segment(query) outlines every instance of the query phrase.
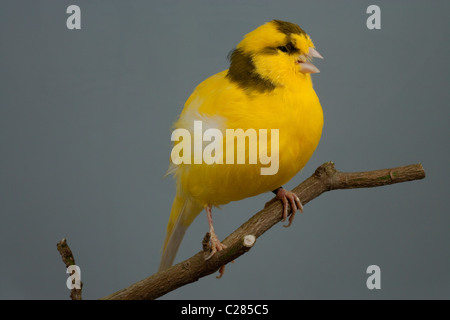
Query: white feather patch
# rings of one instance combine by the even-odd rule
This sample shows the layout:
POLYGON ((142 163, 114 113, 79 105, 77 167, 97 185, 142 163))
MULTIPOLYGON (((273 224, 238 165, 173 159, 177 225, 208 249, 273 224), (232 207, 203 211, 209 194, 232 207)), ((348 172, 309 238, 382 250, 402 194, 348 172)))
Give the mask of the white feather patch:
MULTIPOLYGON (((216 115, 206 115, 197 111, 203 102, 203 99, 197 98, 184 108, 186 109, 182 114, 176 125, 178 129, 185 129, 191 134, 191 152, 194 156, 202 157, 204 148, 212 142, 208 141, 203 141, 203 135, 206 130, 211 129, 218 129, 224 137, 226 126, 226 120, 224 117, 216 115), (196 128, 199 130, 199 125, 198 121, 200 121, 201 131, 196 133, 194 127, 195 123, 197 122, 196 128), (202 143, 194 144, 194 138, 201 139, 202 143)), ((167 171, 166 175, 173 174, 177 171, 178 166, 172 163, 171 163, 167 171)), ((216 152, 213 158, 218 159, 223 157, 222 152, 216 152)), ((203 163, 202 159, 194 159, 194 163, 203 163)))

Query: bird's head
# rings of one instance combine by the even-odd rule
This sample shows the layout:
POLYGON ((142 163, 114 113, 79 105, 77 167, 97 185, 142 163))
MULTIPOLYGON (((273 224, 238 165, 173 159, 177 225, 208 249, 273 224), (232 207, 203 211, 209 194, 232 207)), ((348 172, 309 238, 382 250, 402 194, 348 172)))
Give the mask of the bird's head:
POLYGON ((297 25, 292 23, 279 20, 272 20, 247 34, 234 50, 230 54, 230 67, 228 71, 228 77, 233 81, 237 82, 242 88, 257 90, 261 92, 272 90, 278 86, 283 86, 294 83, 300 79, 310 79, 309 73, 317 73, 320 71, 311 62, 312 58, 322 58, 318 51, 314 49, 314 45, 309 36, 297 25))

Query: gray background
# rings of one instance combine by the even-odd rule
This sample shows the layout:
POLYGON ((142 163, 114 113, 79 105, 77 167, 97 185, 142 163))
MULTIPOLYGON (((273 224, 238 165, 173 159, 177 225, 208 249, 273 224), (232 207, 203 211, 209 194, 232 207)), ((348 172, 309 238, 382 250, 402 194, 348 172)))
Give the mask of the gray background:
MULTIPOLYGON (((325 194, 308 204, 289 230, 278 225, 262 236, 252 250, 228 267, 222 280, 210 276, 164 296, 168 299, 359 299, 450 298, 449 169, 449 18, 449 1, 202 1, 1 1, 0 16, 0 299, 68 299, 65 269, 56 250, 56 242, 66 236, 81 269, 85 298, 98 299, 156 272, 174 190, 173 179, 163 179, 171 151, 170 128, 190 93, 201 80, 227 67, 226 55, 246 33, 274 18, 296 22, 309 33, 325 60, 316 62, 321 71, 313 80, 324 110, 325 123, 321 143, 306 168, 285 187, 292 188, 308 176, 323 162, 332 160, 341 171, 359 171, 385 168, 421 162, 428 174, 425 180, 374 189, 335 191, 325 194), (71 31, 66 28, 66 7, 72 3, 82 7, 82 30, 71 31), (381 5, 382 30, 366 29, 366 7, 371 4, 381 5), (366 289, 366 268, 373 264, 381 266, 381 290, 366 289)), ((269 193, 214 210, 216 231, 223 239, 273 197, 269 193)), ((203 213, 195 220, 182 243, 177 262, 198 252, 208 224, 203 213)))

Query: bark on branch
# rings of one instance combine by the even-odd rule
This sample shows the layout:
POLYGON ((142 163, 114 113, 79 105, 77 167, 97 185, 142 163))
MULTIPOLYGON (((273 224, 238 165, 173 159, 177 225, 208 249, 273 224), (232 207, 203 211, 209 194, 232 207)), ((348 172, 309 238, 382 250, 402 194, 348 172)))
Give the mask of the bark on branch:
MULTIPOLYGON (((73 256, 73 254, 64 237, 62 240, 57 243, 57 249, 60 254, 64 264, 66 265, 66 269, 73 265, 75 265, 75 260, 73 256)), ((75 287, 71 289, 71 293, 70 296, 72 300, 82 300, 82 284, 81 282, 81 286, 79 289, 75 288, 75 287)))
MULTIPOLYGON (((113 294, 107 296, 101 299, 134 299, 138 300, 155 299, 169 292, 217 271, 223 266, 250 250, 258 237, 282 220, 282 203, 274 198, 266 204, 266 206, 226 238, 223 242, 228 248, 215 254, 211 259, 205 261, 206 248, 190 258, 163 271, 157 273, 113 294)), ((338 172, 331 161, 320 166, 313 175, 292 190, 300 199, 304 205, 320 195, 324 192, 339 189, 368 188, 421 179, 425 178, 425 173, 421 164, 416 164, 394 168, 362 172, 338 172)))

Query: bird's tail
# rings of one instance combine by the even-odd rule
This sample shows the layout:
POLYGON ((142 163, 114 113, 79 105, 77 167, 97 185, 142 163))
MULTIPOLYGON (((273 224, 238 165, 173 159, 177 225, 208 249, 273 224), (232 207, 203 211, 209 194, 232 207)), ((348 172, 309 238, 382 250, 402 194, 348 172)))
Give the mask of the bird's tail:
POLYGON ((178 249, 184 236, 185 232, 196 216, 202 211, 203 207, 182 196, 177 193, 177 194, 173 202, 170 216, 167 228, 165 241, 163 247, 163 251, 161 261, 159 267, 159 271, 169 268, 172 264, 176 255, 178 249))

